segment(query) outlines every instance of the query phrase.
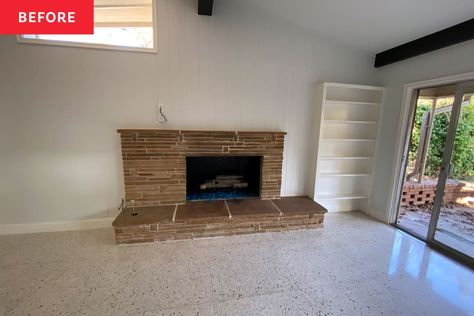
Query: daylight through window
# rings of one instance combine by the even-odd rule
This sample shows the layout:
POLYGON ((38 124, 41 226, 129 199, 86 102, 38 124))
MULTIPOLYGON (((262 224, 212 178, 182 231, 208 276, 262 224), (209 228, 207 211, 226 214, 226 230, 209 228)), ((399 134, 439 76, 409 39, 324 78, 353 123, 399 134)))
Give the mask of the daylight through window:
POLYGON ((20 35, 19 42, 73 46, 103 48, 142 51, 156 51, 155 35, 156 31, 154 17, 154 0, 94 0, 94 35, 20 35))

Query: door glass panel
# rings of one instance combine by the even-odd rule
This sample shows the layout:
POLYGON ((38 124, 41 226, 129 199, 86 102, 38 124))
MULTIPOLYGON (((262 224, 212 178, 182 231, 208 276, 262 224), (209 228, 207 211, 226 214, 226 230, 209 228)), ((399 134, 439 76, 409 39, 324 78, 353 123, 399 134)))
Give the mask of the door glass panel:
POLYGON ((421 237, 426 238, 430 221, 441 166, 441 162, 446 142, 456 85, 449 85, 419 90, 411 131, 404 182, 400 201, 397 224, 406 230, 421 237))
POLYGON ((474 85, 465 88, 461 106, 461 110, 456 132, 453 151, 450 166, 439 217, 435 233, 434 239, 471 257, 474 257, 474 96, 474 85))

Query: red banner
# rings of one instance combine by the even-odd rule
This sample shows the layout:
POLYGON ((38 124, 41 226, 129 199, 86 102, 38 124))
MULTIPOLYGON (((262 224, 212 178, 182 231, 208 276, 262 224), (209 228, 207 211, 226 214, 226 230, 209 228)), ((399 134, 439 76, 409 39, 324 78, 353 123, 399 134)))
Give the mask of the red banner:
POLYGON ((0 34, 93 34, 94 24, 93 14, 94 10, 93 5, 93 0, 3 0, 0 6, 0 34))

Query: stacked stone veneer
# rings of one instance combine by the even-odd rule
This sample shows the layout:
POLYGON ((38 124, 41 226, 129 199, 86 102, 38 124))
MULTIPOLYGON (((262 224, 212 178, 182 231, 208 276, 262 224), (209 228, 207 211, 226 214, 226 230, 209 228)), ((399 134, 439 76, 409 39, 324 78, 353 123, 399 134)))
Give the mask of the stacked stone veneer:
MULTIPOLYGON (((401 206, 415 206, 426 205, 434 202, 436 188, 437 186, 437 181, 424 181, 420 183, 414 182, 405 182, 403 188, 401 206)), ((461 204, 468 204, 467 197, 474 197, 474 188, 466 185, 465 183, 449 180, 446 185, 443 199, 444 203, 448 203, 453 202, 461 204)))
POLYGON ((276 232, 319 228, 323 228, 324 214, 284 214, 280 216, 270 215, 254 215, 242 216, 230 219, 215 218, 191 219, 174 222, 154 223, 135 225, 114 226, 117 244, 125 244, 145 242, 174 240, 204 238, 209 237, 237 235, 270 232, 276 232))
POLYGON ((155 206, 181 204, 186 202, 186 156, 233 156, 237 155, 256 156, 262 156, 261 187, 261 199, 267 199, 280 198, 284 142, 285 132, 260 132, 206 131, 135 129, 120 129, 122 152, 126 201, 134 200, 136 206, 155 206))

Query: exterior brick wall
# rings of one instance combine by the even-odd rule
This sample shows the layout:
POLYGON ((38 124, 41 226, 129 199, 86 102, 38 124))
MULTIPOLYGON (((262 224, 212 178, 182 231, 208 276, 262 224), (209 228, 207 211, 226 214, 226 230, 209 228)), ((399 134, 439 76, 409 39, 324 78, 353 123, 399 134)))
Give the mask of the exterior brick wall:
POLYGON ((205 131, 134 129, 120 129, 122 152, 126 201, 135 200, 135 206, 149 206, 172 205, 185 203, 186 197, 186 156, 234 156, 238 155, 251 156, 262 156, 261 187, 261 199, 268 199, 280 198, 282 171, 282 166, 285 132, 259 132, 247 131, 243 132, 223 131, 205 131))
MULTIPOLYGON (((429 204, 434 202, 437 181, 427 181, 422 183, 412 182, 405 182, 403 188, 401 206, 409 206, 413 205, 416 206, 429 204)), ((474 197, 474 188, 468 187, 465 183, 449 180, 446 184, 444 195, 443 199, 444 203, 455 202, 461 204, 468 204, 467 197, 474 197)))

